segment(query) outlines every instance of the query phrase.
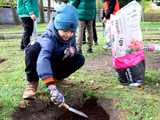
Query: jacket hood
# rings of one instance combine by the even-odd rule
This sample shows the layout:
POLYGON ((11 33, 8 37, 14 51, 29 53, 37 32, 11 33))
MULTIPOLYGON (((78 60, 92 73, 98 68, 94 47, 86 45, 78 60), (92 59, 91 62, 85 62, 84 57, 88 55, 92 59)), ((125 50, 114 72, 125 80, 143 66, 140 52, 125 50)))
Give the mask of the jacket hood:
POLYGON ((78 24, 78 14, 76 8, 71 5, 68 5, 68 4, 58 9, 54 20, 54 24, 56 29, 59 30, 59 29, 64 30, 70 30, 74 32, 76 32, 76 31, 78 24))

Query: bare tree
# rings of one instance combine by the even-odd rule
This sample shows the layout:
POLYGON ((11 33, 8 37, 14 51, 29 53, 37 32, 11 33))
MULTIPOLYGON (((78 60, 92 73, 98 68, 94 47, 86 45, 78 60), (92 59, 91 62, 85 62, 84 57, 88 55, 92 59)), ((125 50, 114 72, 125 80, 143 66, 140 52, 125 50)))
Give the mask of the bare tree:
POLYGON ((15 24, 20 24, 20 21, 19 21, 17 13, 15 8, 12 8, 13 18, 15 22, 15 24))
POLYGON ((51 6, 51 2, 52 1, 48 0, 48 4, 47 11, 48 23, 50 20, 50 16, 51 6))
POLYGON ((39 0, 39 4, 40 14, 40 23, 44 23, 45 22, 44 17, 44 11, 43 4, 43 0, 39 0))

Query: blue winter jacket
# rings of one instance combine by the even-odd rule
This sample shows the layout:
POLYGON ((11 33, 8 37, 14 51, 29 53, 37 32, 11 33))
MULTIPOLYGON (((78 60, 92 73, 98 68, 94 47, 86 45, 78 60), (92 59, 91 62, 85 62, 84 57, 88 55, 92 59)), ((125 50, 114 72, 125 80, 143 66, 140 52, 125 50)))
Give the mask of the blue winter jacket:
POLYGON ((54 62, 55 59, 62 59, 64 55, 64 50, 70 45, 76 49, 76 44, 75 35, 68 41, 67 42, 62 40, 59 36, 57 32, 52 22, 52 24, 49 24, 46 30, 37 41, 41 46, 41 50, 38 57, 37 64, 37 72, 40 78, 43 79, 50 77, 54 77, 54 72, 55 74, 54 67, 52 70, 51 66, 51 63, 54 62))

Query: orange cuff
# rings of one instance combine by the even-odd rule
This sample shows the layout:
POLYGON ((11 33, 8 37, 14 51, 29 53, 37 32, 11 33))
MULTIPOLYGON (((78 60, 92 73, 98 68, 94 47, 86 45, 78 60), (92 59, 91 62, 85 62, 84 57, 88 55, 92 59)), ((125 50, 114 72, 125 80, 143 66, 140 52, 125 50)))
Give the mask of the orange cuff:
POLYGON ((49 78, 44 79, 44 82, 47 86, 51 84, 55 84, 56 83, 56 79, 52 77, 47 77, 49 78))

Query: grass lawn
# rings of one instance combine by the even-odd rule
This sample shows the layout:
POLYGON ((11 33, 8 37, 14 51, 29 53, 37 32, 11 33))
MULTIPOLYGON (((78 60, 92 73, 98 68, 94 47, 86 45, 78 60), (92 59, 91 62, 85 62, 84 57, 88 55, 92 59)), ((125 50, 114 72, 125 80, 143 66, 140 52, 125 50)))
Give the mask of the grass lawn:
POLYGON ((7 60, 0 64, 0 117, 1 115, 0 119, 5 120, 7 120, 10 112, 13 111, 13 107, 16 106, 19 101, 20 95, 21 97, 22 88, 24 83, 22 80, 24 73, 22 70, 24 69, 23 58, 23 52, 18 51, 17 47, 19 41, 13 40, 8 40, 4 41, 0 41, 0 47, 1 45, 0 54, 0 58, 3 58, 7 60))
MULTIPOLYGON (((22 25, 0 25, 1 26, 0 29, 0 33, 18 33, 16 32, 20 33, 24 30, 23 29, 22 25)), ((38 24, 37 26, 38 32, 43 32, 45 30, 46 26, 46 24, 38 24)))
MULTIPOLYGON (((144 88, 138 88, 124 87, 120 86, 116 76, 112 73, 107 71, 102 70, 94 70, 94 64, 90 67, 93 67, 93 70, 88 71, 84 67, 69 77, 78 85, 76 86, 81 86, 81 82, 78 81, 84 80, 84 83, 81 89, 85 91, 89 96, 94 95, 112 99, 118 99, 119 102, 113 106, 118 109, 122 109, 127 111, 127 120, 160 120, 160 108, 159 110, 160 102, 160 88, 159 90, 160 84, 160 71, 157 69, 152 69, 148 68, 146 71, 145 84, 144 88), (90 85, 90 81, 94 81, 100 88, 95 91, 91 90, 90 85)), ((0 120, 10 120, 10 114, 14 111, 16 106, 18 106, 19 102, 21 98, 24 87, 25 82, 23 79, 25 75, 24 70, 24 53, 21 51, 19 51, 19 46, 20 40, 14 39, 6 40, 0 41, 0 59, 4 58, 6 60, 0 64, 0 120)), ((94 48, 94 54, 87 54, 84 52, 85 58, 86 56, 86 61, 91 60, 97 59, 101 63, 101 56, 105 55, 106 51, 103 50, 102 47, 104 45, 105 41, 101 33, 99 33, 99 45, 94 48)), ((87 50, 86 46, 83 47, 84 51, 87 50)), ((11 31, 11 28, 8 28, 8 31, 11 31)), ((66 96, 68 92, 66 90, 65 94, 66 96)), ((144 25, 145 28, 148 25, 144 25)), ((17 29, 15 26, 15 31, 17 29)), ((40 85, 43 86, 43 84, 40 85)))
MULTIPOLYGON (((22 32, 23 31, 23 27, 20 25, 0 25, 0 33, 13 33, 22 32)), ((142 29, 160 29, 160 22, 141 22, 142 29)), ((43 32, 45 30, 46 26, 46 24, 38 24, 37 28, 38 30, 38 32, 43 32)), ((102 23, 99 22, 95 24, 98 26, 102 26, 102 23)))
POLYGON ((141 25, 142 29, 159 29, 160 31, 160 22, 141 22, 141 25))

